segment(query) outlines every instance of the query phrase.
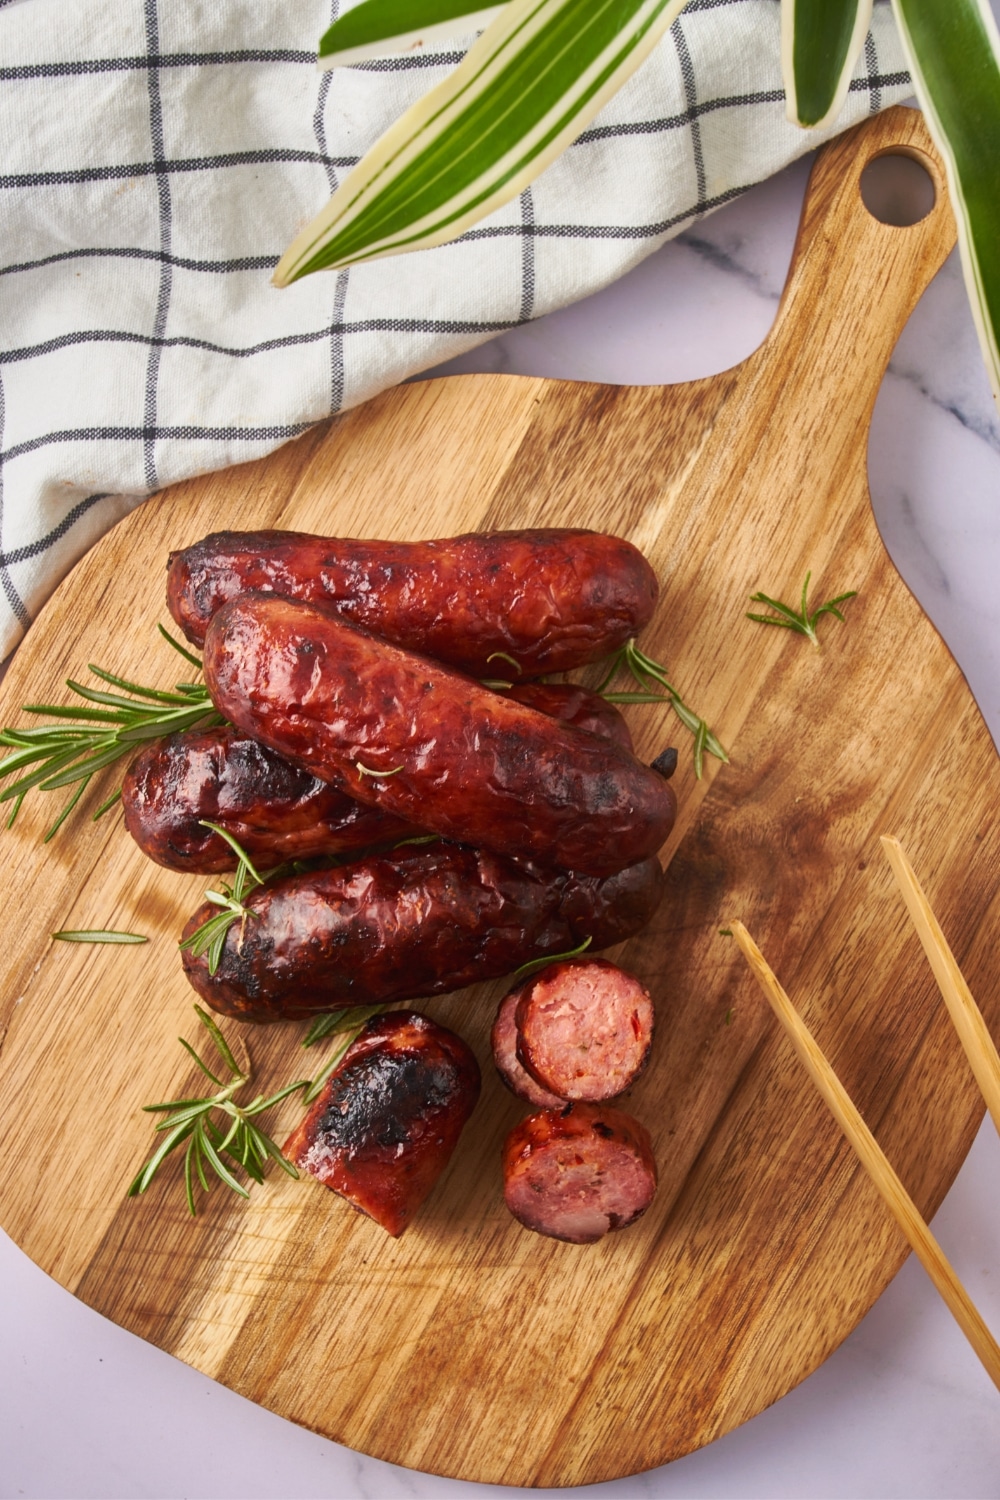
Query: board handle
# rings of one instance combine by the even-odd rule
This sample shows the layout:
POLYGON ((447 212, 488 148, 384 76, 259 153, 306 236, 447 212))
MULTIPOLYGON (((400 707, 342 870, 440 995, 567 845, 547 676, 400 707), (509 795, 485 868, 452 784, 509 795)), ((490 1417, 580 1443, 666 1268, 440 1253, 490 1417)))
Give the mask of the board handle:
POLYGON ((943 163, 918 110, 896 105, 842 135, 820 150, 810 176, 789 274, 772 331, 748 364, 787 369, 789 396, 798 408, 824 406, 824 398, 849 403, 860 421, 868 418, 898 336, 922 293, 955 244, 956 233, 943 163), (863 204, 860 176, 871 161, 884 155, 905 155, 926 170, 934 189, 934 204, 923 219, 904 227, 880 222, 863 204))

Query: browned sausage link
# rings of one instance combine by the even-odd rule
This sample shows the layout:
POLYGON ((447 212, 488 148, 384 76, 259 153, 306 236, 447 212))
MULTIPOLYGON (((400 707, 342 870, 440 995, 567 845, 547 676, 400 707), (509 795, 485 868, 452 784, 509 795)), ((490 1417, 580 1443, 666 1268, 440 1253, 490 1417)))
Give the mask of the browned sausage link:
POLYGON ((520 1064, 541 1088, 562 1099, 598 1102, 616 1097, 630 1087, 647 1062, 652 1041, 653 1007, 650 995, 634 976, 603 959, 580 958, 556 963, 536 972, 515 989, 516 1056, 520 1064))
MULTIPOLYGON (((439 994, 509 973, 528 960, 573 948, 589 935, 597 950, 626 939, 646 925, 660 902, 664 881, 658 861, 652 858, 601 881, 443 842, 425 847, 402 849, 336 868, 273 881, 252 893, 246 903, 251 915, 229 929, 216 973, 210 976, 206 958, 183 951, 184 966, 192 985, 220 1013, 258 1022, 304 1017, 344 1006, 392 1002, 439 994)), ((185 938, 219 909, 206 903, 187 923, 185 938)))
POLYGON ((415 1011, 397 1011, 371 1019, 345 1055, 315 1103, 284 1147, 285 1156, 374 1220, 393 1237, 401 1235, 442 1174, 480 1093, 480 1070, 474 1054, 460 1037, 415 1011))
MULTIPOLYGON (((252 858, 273 865, 289 859, 357 854, 365 849, 391 843, 422 832, 403 820, 360 803, 232 727, 190 731, 151 744, 137 758, 123 778, 122 797, 125 826, 144 852, 158 863, 174 870, 213 873, 235 868, 236 856, 227 841, 201 824, 205 819, 225 828, 252 858)), ((571 685, 526 684, 515 691, 518 699, 551 716, 630 745, 628 728, 618 711, 595 694, 571 685)))
POLYGON ((420 831, 402 819, 360 803, 230 726, 178 734, 148 746, 127 771, 121 788, 125 827, 147 855, 156 862, 174 870, 210 873, 236 868, 235 853, 222 837, 201 825, 205 819, 225 828, 253 859, 273 865, 289 859, 356 854, 367 848, 417 835, 420 831))
POLYGON ((594 1243, 611 1230, 625 1228, 647 1209, 655 1193, 657 1174, 649 1134, 635 1118, 607 1104, 574 1103, 528 1116, 508 1134, 503 1150, 504 1199, 511 1213, 529 1230, 572 1243, 594 1243))
POLYGON ((619 710, 600 695, 577 685, 565 684, 529 683, 515 685, 504 692, 505 696, 574 727, 613 741, 631 752, 633 748, 632 736, 627 723, 619 710))
POLYGON ((517 1057, 517 1033, 515 1016, 520 990, 519 985, 501 1001, 491 1033, 491 1044, 493 1059, 501 1080, 511 1092, 538 1108, 561 1107, 565 1100, 543 1088, 525 1071, 517 1057))
POLYGON ((673 826, 676 804, 670 785, 618 745, 548 718, 437 664, 346 626, 326 608, 263 595, 246 595, 225 606, 213 619, 205 643, 205 675, 212 698, 223 715, 247 733, 361 800, 450 838, 592 874, 604 875, 648 856, 660 847, 673 826))
POLYGON ((525 676, 570 669, 603 658, 641 630, 651 617, 659 590, 655 575, 641 553, 625 540, 581 529, 541 529, 464 535, 450 539, 416 543, 330 538, 283 531, 219 532, 169 557, 167 607, 190 641, 202 644, 209 619, 222 605, 243 592, 261 591, 309 601, 326 600, 346 619, 404 647, 421 652, 480 676, 506 677, 505 662, 488 659, 500 651, 514 657, 525 676))

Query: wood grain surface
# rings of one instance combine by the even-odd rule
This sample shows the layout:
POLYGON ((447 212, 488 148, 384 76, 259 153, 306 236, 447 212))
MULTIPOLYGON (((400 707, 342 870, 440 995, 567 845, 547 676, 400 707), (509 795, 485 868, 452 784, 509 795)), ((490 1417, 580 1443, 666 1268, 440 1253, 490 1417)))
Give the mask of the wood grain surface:
MULTIPOLYGON (((625 1105, 652 1131, 661 1177, 655 1205, 634 1228, 586 1248, 550 1242, 521 1230, 503 1210, 498 1156, 504 1135, 523 1112, 488 1067, 488 1031, 503 984, 476 987, 425 1007, 470 1040, 484 1065, 484 1096, 448 1170, 413 1227, 396 1242, 318 1185, 273 1175, 246 1205, 219 1189, 196 1221, 186 1214, 178 1162, 138 1201, 123 1196, 153 1137, 140 1104, 191 1090, 196 1076, 175 1038, 198 1033, 175 943, 206 882, 145 863, 117 820, 74 819, 45 850, 39 840, 53 810, 36 794, 1 843, 3 887, 18 919, 7 925, 0 1033, 1 1216, 5 1228, 36 1262, 90 1306, 275 1412, 370 1454, 440 1474, 520 1485, 573 1485, 636 1472, 690 1451, 752 1416, 805 1378, 853 1328, 902 1263, 906 1246, 781 1037, 724 927, 734 917, 747 923, 925 1214, 933 1214, 971 1144, 983 1107, 877 843, 882 832, 902 838, 993 1032, 1000 1026, 998 757, 958 667, 893 568, 873 523, 865 475, 869 416, 892 347, 914 303, 954 242, 942 171, 917 113, 894 109, 823 149, 815 169, 781 310, 765 346, 733 371, 675 388, 623 388, 501 376, 458 377, 397 388, 257 463, 193 481, 152 498, 97 545, 58 590, 18 652, 4 688, 3 723, 22 722, 21 703, 49 699, 90 660, 143 681, 175 681, 177 661, 157 637, 166 553, 226 524, 419 539, 471 529, 571 523, 616 531, 641 545, 662 579, 662 606, 642 641, 732 751, 694 780, 688 735, 665 707, 628 709, 642 756, 679 744, 679 824, 665 850, 669 890, 658 918, 622 955, 654 992, 659 1020, 653 1062, 625 1105), (876 223, 860 203, 858 174, 872 156, 893 148, 917 156, 934 178, 939 200, 925 221, 905 230, 876 223), (794 600, 809 569, 816 601, 855 587, 845 623, 822 621, 822 648, 744 617, 756 589, 794 600), (113 926, 151 934, 142 950, 52 944, 52 930, 113 926)), ((270 1090, 318 1065, 294 1026, 246 1029, 261 1088, 270 1090)), ((301 1108, 288 1100, 272 1132, 283 1140, 301 1108)))

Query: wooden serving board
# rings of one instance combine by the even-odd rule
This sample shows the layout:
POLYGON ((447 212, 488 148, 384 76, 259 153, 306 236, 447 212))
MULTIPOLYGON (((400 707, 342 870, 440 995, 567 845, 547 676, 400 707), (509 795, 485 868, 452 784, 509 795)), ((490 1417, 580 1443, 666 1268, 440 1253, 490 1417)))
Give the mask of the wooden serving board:
MULTIPOLYGON (((880 832, 902 837, 991 1025, 1000 1025, 998 759, 960 670, 889 562, 872 519, 865 474, 869 415, 889 355, 910 310, 954 241, 942 170, 917 113, 895 109, 824 148, 816 165, 781 310, 765 346, 733 371, 674 388, 620 388, 504 376, 469 376, 397 388, 259 462, 184 484, 149 501, 94 548, 59 589, 17 654, 4 689, 3 723, 22 722, 21 703, 48 701, 89 662, 164 685, 184 674, 155 634, 166 553, 226 524, 402 538, 443 536, 466 529, 571 524, 618 531, 643 547, 663 581, 662 606, 642 642, 732 751, 695 781, 687 732, 659 705, 628 710, 642 756, 679 744, 679 823, 666 849, 668 892, 658 919, 622 955, 654 991, 659 1019, 653 1062, 626 1105, 652 1130, 660 1171, 659 1196, 639 1224, 590 1248, 558 1244, 520 1230, 502 1207, 500 1142, 523 1111, 488 1067, 488 1030, 502 985, 487 985, 426 1005, 470 1040, 484 1065, 484 1096, 450 1167, 415 1224, 398 1243, 317 1185, 273 1175, 247 1206, 219 1189, 195 1222, 185 1209, 176 1162, 139 1201, 123 1196, 153 1137, 142 1103, 192 1091, 198 1079, 175 1039, 199 1034, 175 943, 206 882, 153 868, 131 845, 118 820, 76 821, 42 849, 52 800, 35 795, 1 845, 3 886, 18 918, 7 925, 0 1061, 1 1221, 30 1257, 90 1306, 271 1410, 367 1453, 439 1474, 520 1485, 573 1485, 636 1472, 690 1451, 759 1412, 811 1372, 853 1328, 903 1262, 905 1245, 780 1035, 722 926, 743 918, 797 1002, 924 1212, 933 1214, 969 1148, 983 1109, 878 847, 880 832), (867 215, 857 186, 863 165, 887 149, 916 155, 936 182, 937 207, 916 227, 888 228, 867 215), (822 648, 744 617, 756 589, 794 601, 809 570, 815 602, 854 587, 845 625, 825 619, 822 648), (65 928, 132 928, 153 937, 143 950, 51 944, 48 933, 65 928)), ((250 1032, 259 1085, 268 1091, 318 1066, 294 1025, 250 1032)), ((289 1100, 273 1130, 283 1140, 301 1107, 289 1100)))

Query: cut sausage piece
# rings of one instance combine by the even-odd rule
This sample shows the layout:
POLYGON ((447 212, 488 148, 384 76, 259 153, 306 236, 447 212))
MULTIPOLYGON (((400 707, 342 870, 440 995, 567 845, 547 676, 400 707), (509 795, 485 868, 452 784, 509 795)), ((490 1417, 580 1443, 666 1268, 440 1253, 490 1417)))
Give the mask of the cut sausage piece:
POLYGON ((507 678, 509 663, 491 658, 501 653, 514 659, 523 677, 571 669, 603 658, 637 634, 651 618, 659 589, 654 572, 640 552, 626 540, 585 530, 552 528, 480 533, 420 543, 332 538, 285 531, 218 532, 169 557, 167 599, 169 610, 189 640, 201 645, 210 619, 222 605, 245 592, 273 593, 307 601, 325 601, 345 619, 403 647, 427 654, 480 677, 507 678))
POLYGON ((609 1232, 628 1226, 647 1209, 656 1191, 657 1175, 649 1134, 639 1122, 619 1109, 604 1104, 572 1103, 529 1116, 509 1133, 503 1149, 504 1196, 509 1211, 527 1228, 556 1239, 582 1244, 595 1242, 609 1232))
MULTIPOLYGON (((662 897, 664 878, 657 860, 646 860, 603 880, 559 871, 442 841, 425 847, 406 847, 335 868, 271 881, 246 897, 247 917, 228 928, 215 973, 209 973, 207 954, 181 950, 185 972, 197 992, 219 1013, 258 1022, 303 1018, 346 1006, 388 1003, 439 994, 510 973, 530 959, 566 951, 590 935, 594 949, 606 948, 638 932, 651 919, 662 897)), ((219 910, 206 902, 186 924, 185 939, 219 910)))
POLYGON ((530 976, 507 998, 515 1000, 516 1055, 519 1063, 541 1088, 562 1099, 598 1102, 622 1094, 640 1073, 649 1056, 653 1027, 653 1004, 648 992, 635 977, 606 960, 580 958, 553 963, 530 976))
POLYGON ((205 640, 205 679, 218 710, 246 733, 354 797, 452 839, 592 875, 604 876, 657 852, 673 826, 677 802, 669 784, 618 744, 551 719, 438 664, 345 625, 328 607, 263 595, 245 595, 224 606, 213 618, 205 640))
POLYGON ((540 1086, 521 1065, 517 1057, 517 1036, 515 1013, 521 989, 519 985, 501 1001, 491 1034, 492 1053, 497 1070, 504 1084, 516 1095, 538 1108, 561 1107, 566 1100, 540 1086))
POLYGON ((480 1094, 480 1072, 476 1058, 462 1038, 415 1011, 396 1011, 370 1019, 327 1082, 321 1094, 284 1147, 285 1156, 397 1237, 404 1231, 442 1173, 480 1094))

